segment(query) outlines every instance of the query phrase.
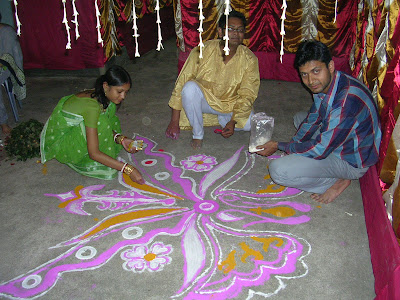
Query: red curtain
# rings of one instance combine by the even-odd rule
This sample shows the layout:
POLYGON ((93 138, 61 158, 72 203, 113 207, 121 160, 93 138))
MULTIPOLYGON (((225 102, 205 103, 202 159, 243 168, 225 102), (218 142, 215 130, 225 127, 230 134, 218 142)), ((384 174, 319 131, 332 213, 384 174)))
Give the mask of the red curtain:
POLYGON ((72 28, 70 29, 71 39, 71 50, 66 50, 67 36, 65 25, 62 23, 64 14, 62 1, 46 0, 18 1, 18 12, 19 18, 22 24, 21 31, 20 42, 24 58, 24 69, 38 68, 71 70, 87 68, 98 68, 104 66, 104 57, 102 45, 97 43, 97 34, 94 1, 76 1, 76 8, 80 14, 78 18, 80 38, 75 40, 75 25, 71 22, 73 12, 70 0, 66 2, 68 25, 72 28))
POLYGON ((372 166, 365 175, 359 180, 362 193, 367 230, 371 255, 371 259, 375 280, 376 300, 400 299, 400 249, 391 225, 387 216, 386 209, 383 199, 376 168, 372 166))
MULTIPOLYGON (((156 49, 158 40, 158 36, 156 19, 156 15, 153 13, 147 13, 137 20, 138 32, 140 36, 138 38, 139 50, 140 56, 151 50, 156 49)), ((128 23, 124 22, 118 22, 119 38, 122 46, 125 46, 130 59, 135 59, 135 41, 133 37, 132 22, 128 23)), ((175 36, 174 17, 172 6, 164 6, 160 11, 161 29, 163 42, 174 36, 175 36)))
MULTIPOLYGON (((350 52, 355 39, 357 12, 357 1, 338 0, 338 5, 336 13, 336 22, 333 22, 335 17, 335 1, 327 1, 319 0, 314 10, 306 8, 312 3, 305 3, 306 7, 302 7, 299 1, 287 1, 287 7, 285 23, 284 54, 282 63, 280 59, 281 37, 280 32, 281 26, 282 0, 271 0, 267 1, 261 0, 230 0, 232 8, 245 14, 248 21, 245 44, 255 53, 259 60, 261 78, 291 81, 300 81, 297 72, 293 66, 294 56, 298 43, 304 38, 314 37, 328 45, 334 58, 336 68, 347 73, 351 73, 349 62, 350 52), (304 15, 311 12, 317 12, 312 24, 316 28, 311 37, 307 35, 307 28, 311 25, 304 23, 304 15)), ((199 42, 199 35, 198 31, 199 23, 199 17, 198 0, 180 0, 182 19, 182 27, 185 52, 180 54, 178 68, 182 66, 192 48, 196 47, 199 42)), ((203 0, 203 13, 205 17, 203 40, 216 38, 216 25, 218 21, 218 16, 215 1, 203 0)))

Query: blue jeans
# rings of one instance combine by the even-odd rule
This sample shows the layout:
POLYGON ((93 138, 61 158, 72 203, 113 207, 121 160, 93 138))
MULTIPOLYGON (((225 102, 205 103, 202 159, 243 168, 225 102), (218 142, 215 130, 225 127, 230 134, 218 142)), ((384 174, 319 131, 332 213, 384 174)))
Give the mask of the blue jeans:
MULTIPOLYGON (((272 180, 279 185, 297 188, 304 191, 321 194, 331 187, 338 179, 348 179, 352 180, 360 178, 367 172, 368 168, 357 168, 352 166, 345 161, 332 154, 326 158, 321 160, 310 158, 297 154, 291 154, 274 160, 269 164, 269 170, 272 180)), ((294 118, 296 129, 304 119, 307 113, 300 112, 294 118)))
MULTIPOLYGON (((204 135, 203 120, 203 113, 214 114, 218 116, 218 121, 220 125, 224 128, 231 119, 233 113, 225 113, 219 112, 210 107, 210 106, 206 100, 201 89, 195 81, 189 81, 184 84, 181 94, 182 96, 182 105, 188 119, 193 129, 193 139, 203 139, 204 135)), ((254 112, 252 111, 244 127, 245 128, 235 128, 235 131, 250 131, 251 127, 250 120, 254 112)))

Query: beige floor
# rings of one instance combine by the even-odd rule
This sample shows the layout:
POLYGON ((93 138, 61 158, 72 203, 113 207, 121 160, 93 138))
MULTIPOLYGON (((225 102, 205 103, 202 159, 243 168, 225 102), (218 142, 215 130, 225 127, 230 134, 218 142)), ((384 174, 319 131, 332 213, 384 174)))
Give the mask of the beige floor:
MULTIPOLYGON (((130 70, 134 83, 132 90, 118 113, 125 133, 130 136, 136 133, 148 141, 148 152, 135 155, 134 160, 152 187, 151 191, 136 190, 120 180, 104 181, 84 177, 55 161, 50 161, 45 171, 35 158, 24 162, 0 160, 0 209, 0 298, 11 299, 222 299, 374 299, 374 284, 359 185, 355 182, 332 204, 320 205, 310 200, 308 193, 296 193, 292 196, 271 193, 274 188, 266 176, 268 159, 246 153, 250 133, 237 133, 229 139, 224 139, 207 127, 203 150, 196 152, 189 147, 190 132, 182 132, 179 141, 168 140, 163 135, 171 114, 167 104, 177 73, 177 59, 174 41, 169 40, 162 52, 151 52, 133 62, 121 57, 114 61, 130 70), (209 172, 184 171, 182 162, 200 154, 204 160, 213 158, 217 161, 209 172), (127 263, 136 254, 146 266, 143 272, 127 263), (160 257, 157 271, 150 271, 151 258, 144 259, 144 253, 160 257), (274 215, 274 208, 295 214, 283 216, 274 215), (160 214, 167 208, 176 209, 163 219, 160 214), (224 274, 217 265, 231 266, 232 270, 224 274), (72 205, 65 204, 80 190, 80 195, 72 205), (161 192, 184 195, 178 200, 161 192), (144 217, 143 212, 153 210, 154 218, 144 217), (90 232, 100 225, 105 227, 95 235, 90 232), (267 268, 267 262, 276 261, 272 268, 267 268), (207 201, 199 205, 195 199, 207 201), (140 256, 134 249, 143 249, 140 256), (91 239, 81 238, 88 233, 91 239), (270 248, 261 247, 270 242, 270 248)), ((34 118, 44 123, 59 99, 63 96, 92 86, 98 70, 87 70, 74 72, 41 70, 27 71, 28 96, 22 111, 22 120, 34 118)), ((312 99, 299 83, 262 80, 255 111, 263 111, 275 118, 274 139, 288 140, 294 132, 291 120, 296 111, 308 109, 312 99)), ((126 154, 121 153, 121 159, 130 160, 126 154)))

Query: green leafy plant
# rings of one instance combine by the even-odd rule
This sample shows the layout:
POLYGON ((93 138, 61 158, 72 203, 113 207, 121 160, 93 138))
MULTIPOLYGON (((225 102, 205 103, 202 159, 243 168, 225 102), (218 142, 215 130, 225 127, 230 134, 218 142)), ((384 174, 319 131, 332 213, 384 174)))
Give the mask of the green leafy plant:
POLYGON ((25 161, 30 158, 39 157, 40 155, 40 135, 44 125, 40 122, 31 118, 29 121, 20 123, 19 125, 12 129, 10 136, 7 137, 5 141, 5 150, 7 154, 10 158, 15 158, 20 161, 25 161))

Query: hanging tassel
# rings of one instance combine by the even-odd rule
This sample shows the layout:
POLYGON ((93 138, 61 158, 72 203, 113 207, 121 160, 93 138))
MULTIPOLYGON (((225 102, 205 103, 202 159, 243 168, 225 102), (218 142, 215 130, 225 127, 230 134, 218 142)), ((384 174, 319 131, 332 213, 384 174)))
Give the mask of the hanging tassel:
POLYGON ((204 46, 203 39, 202 41, 203 25, 203 20, 205 19, 203 13, 203 9, 202 0, 199 0, 199 7, 198 5, 199 11, 199 18, 200 24, 198 29, 199 33, 199 47, 200 51, 199 58, 203 58, 202 49, 203 51, 204 46))
POLYGON ((230 50, 229 47, 228 27, 229 12, 230 4, 230 0, 225 0, 225 11, 224 13, 226 17, 226 21, 225 34, 223 38, 224 41, 225 39, 225 46, 223 49, 225 53, 226 56, 229 55, 230 50))
POLYGON ((18 3, 17 0, 14 0, 15 13, 15 17, 17 26, 17 35, 20 36, 21 34, 21 25, 22 25, 19 19, 17 5, 18 7, 18 3))
POLYGON ((75 1, 76 0, 72 0, 73 10, 73 12, 74 20, 70 21, 75 24, 75 36, 76 40, 80 37, 79 30, 78 16, 79 14, 76 8, 75 1))
POLYGON ((281 28, 280 35, 282 36, 281 40, 280 57, 280 61, 282 64, 282 60, 284 53, 284 37, 285 35, 284 22, 286 18, 285 14, 286 14, 287 5, 286 0, 283 0, 283 3, 281 8, 283 9, 281 19, 281 28))
POLYGON ((157 49, 155 50, 160 51, 162 47, 164 49, 161 40, 162 42, 161 29, 160 25, 161 23, 159 11, 160 10, 159 1, 160 0, 157 0, 155 9, 157 13, 157 18, 156 22, 158 27, 158 42, 157 49))
POLYGON ((338 2, 337 4, 338 1, 336 0, 335 3, 335 15, 333 23, 336 23, 337 15, 337 6, 338 2))
POLYGON ((137 23, 137 18, 135 6, 135 0, 132 0, 132 8, 133 24, 133 28, 132 28, 134 32, 133 36, 135 40, 135 57, 140 57, 140 55, 138 49, 138 36, 139 38, 137 23))
POLYGON ((62 0, 64 12, 64 15, 62 23, 66 24, 65 25, 66 30, 67 34, 67 40, 66 49, 71 49, 71 43, 70 30, 70 26, 69 28, 66 12, 66 0, 62 0))
POLYGON ((98 43, 101 43, 102 47, 103 45, 103 40, 102 40, 100 28, 101 28, 100 19, 99 17, 101 16, 97 3, 97 0, 94 0, 95 2, 96 17, 97 21, 97 25, 96 25, 98 36, 98 43))

